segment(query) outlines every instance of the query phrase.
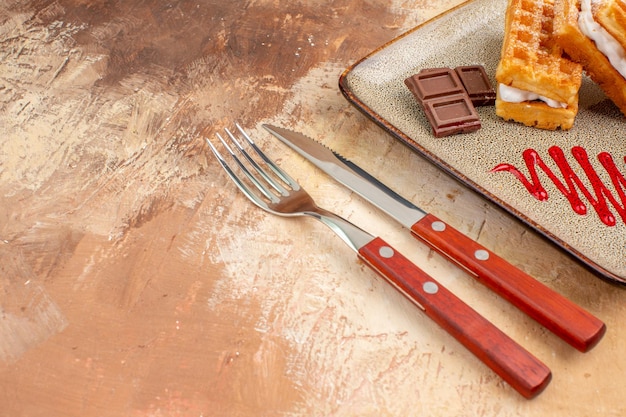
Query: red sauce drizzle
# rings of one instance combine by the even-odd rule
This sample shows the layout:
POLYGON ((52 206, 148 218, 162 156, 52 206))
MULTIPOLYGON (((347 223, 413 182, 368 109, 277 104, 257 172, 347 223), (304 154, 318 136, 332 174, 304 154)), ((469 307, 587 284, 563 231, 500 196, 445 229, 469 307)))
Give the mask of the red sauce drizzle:
MULTIPOLYGON (((588 190, 579 177, 573 170, 561 148, 554 146, 549 148, 548 153, 557 165, 564 183, 544 162, 537 151, 533 149, 526 149, 522 155, 530 176, 529 179, 514 166, 506 163, 500 164, 493 168, 490 172, 509 172, 519 180, 533 197, 540 201, 546 201, 549 197, 539 178, 537 167, 541 169, 568 200, 574 212, 584 216, 587 212, 587 206, 580 197, 578 190, 592 206, 602 222, 608 226, 613 226, 617 223, 615 216, 608 206, 607 199, 626 225, 626 179, 616 166, 612 157, 609 153, 605 152, 598 153, 598 159, 610 177, 614 189, 620 201, 614 195, 604 183, 590 162, 586 150, 578 145, 571 149, 572 154, 584 172, 593 188, 593 193, 588 190)), ((626 162, 626 155, 623 160, 626 162)))

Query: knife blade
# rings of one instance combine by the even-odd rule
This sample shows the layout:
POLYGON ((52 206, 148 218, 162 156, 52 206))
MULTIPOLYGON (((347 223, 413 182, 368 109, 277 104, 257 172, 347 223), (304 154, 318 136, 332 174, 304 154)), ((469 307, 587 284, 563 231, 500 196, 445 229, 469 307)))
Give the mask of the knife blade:
POLYGON ((266 124, 262 126, 282 142, 339 182, 360 195, 399 222, 411 231, 412 235, 428 245, 433 249, 467 271, 480 282, 502 297, 576 349, 582 352, 587 352, 597 344, 606 332, 606 325, 599 319, 573 302, 524 272, 435 216, 419 208, 392 190, 366 171, 330 149, 306 135, 283 128, 266 124))

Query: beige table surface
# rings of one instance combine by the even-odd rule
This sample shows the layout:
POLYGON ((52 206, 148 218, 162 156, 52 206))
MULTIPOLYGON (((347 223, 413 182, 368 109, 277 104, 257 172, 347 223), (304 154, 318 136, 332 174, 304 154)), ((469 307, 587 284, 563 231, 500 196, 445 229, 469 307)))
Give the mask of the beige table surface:
POLYGON ((343 70, 374 49, 460 1, 345 0, 324 2, 199 0, 195 1, 0 0, 0 416, 625 416, 626 370, 626 290, 606 283, 512 217, 447 176, 374 125, 343 99, 336 83, 343 70), (539 397, 527 401, 354 257, 353 253, 329 230, 312 220, 289 220, 267 215, 240 196, 208 152, 203 137, 239 121, 319 202, 385 238, 547 364, 553 370, 553 381, 539 397), (265 134, 259 126, 265 122, 296 128, 317 138, 362 165, 401 193, 604 320, 609 328, 605 337, 589 354, 576 351, 408 235, 407 231, 265 134))

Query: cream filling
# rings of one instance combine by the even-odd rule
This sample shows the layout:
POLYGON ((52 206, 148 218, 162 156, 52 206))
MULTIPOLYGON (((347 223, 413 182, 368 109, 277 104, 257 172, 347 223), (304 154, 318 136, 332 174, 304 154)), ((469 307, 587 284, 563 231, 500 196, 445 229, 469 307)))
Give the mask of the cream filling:
POLYGON ((578 24, 581 31, 589 38, 595 42, 596 46, 607 58, 613 67, 626 79, 626 54, 624 49, 618 41, 611 35, 598 23, 594 20, 591 8, 591 0, 581 0, 581 10, 579 14, 578 24))
POLYGON ((518 103, 528 101, 541 100, 549 106, 553 108, 566 108, 568 103, 559 102, 555 100, 542 96, 538 94, 523 90, 508 86, 503 84, 498 84, 499 93, 499 97, 502 101, 514 103, 518 103))

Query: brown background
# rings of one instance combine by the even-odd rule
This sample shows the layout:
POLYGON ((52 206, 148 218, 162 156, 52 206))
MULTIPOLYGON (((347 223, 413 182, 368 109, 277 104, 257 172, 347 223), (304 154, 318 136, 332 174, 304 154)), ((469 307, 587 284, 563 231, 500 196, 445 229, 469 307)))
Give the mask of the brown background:
POLYGON ((336 85, 342 70, 372 50, 459 1, 286 1, 56 1, 0 1, 0 408, 6 416, 150 416, 543 415, 622 415, 626 335, 621 325, 626 297, 622 289, 605 283, 500 210, 446 176, 373 125, 342 97, 336 85), (287 220, 266 215, 242 198, 207 152, 203 139, 238 121, 322 203, 388 240, 544 361, 554 372, 554 381, 538 399, 526 401, 355 259, 347 247, 323 226, 307 220, 287 220), (402 228, 271 139, 258 128, 264 122, 299 128, 346 155, 411 199, 605 320, 610 330, 598 347, 586 355, 575 351, 413 239, 402 228))

